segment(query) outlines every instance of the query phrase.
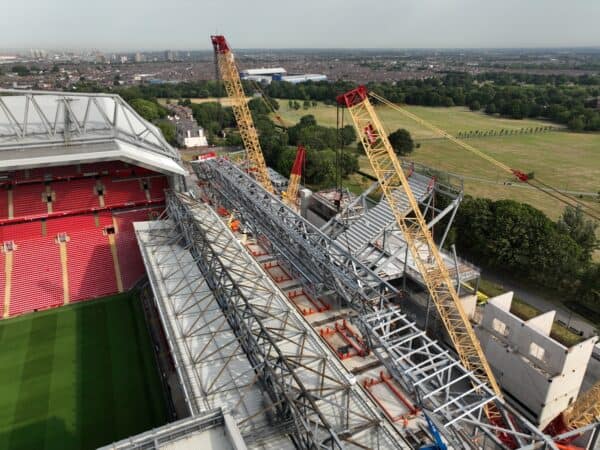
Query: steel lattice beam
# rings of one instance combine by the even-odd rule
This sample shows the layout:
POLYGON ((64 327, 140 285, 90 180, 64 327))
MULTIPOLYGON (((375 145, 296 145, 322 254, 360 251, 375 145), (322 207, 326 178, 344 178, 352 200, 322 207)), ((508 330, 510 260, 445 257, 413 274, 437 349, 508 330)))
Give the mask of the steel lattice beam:
POLYGON ((349 448, 362 446, 372 448, 406 448, 401 439, 386 426, 344 374, 332 361, 314 333, 307 329, 295 310, 289 306, 278 289, 252 258, 214 211, 186 196, 170 193, 167 204, 168 215, 177 225, 219 305, 258 376, 261 387, 267 392, 276 418, 294 426, 288 430, 298 448, 349 448))

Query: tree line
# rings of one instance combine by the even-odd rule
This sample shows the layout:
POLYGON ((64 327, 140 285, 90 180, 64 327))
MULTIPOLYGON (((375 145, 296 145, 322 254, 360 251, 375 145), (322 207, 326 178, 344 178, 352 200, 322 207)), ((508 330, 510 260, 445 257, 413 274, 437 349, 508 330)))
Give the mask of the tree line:
MULTIPOLYGON (((597 100, 600 96, 600 76, 579 76, 495 73, 491 72, 474 76, 463 72, 450 72, 441 77, 418 80, 401 80, 393 83, 385 82, 368 83, 367 87, 393 102, 427 106, 466 106, 476 111, 480 110, 488 114, 497 114, 514 119, 533 118, 544 118, 566 126, 575 131, 600 131, 600 112, 597 108, 597 100)), ((294 108, 306 107, 316 100, 335 105, 336 96, 355 87, 355 83, 343 80, 332 82, 309 82, 294 84, 276 80, 262 88, 269 97, 291 100, 294 108)), ((146 99, 163 98, 181 99, 192 98, 226 97, 222 82, 208 80, 173 84, 147 85, 111 88, 125 98, 142 98, 146 99)), ((255 84, 243 81, 245 91, 249 96, 257 92, 255 84)), ((83 82, 80 91, 89 87, 83 82)))
POLYGON ((480 265, 529 280, 541 286, 555 290, 569 300, 579 303, 600 314, 600 264, 592 261, 592 253, 599 248, 596 232, 597 224, 585 218, 581 210, 567 206, 558 222, 554 222, 542 212, 530 205, 510 200, 493 201, 489 199, 466 196, 459 209, 453 227, 452 239, 459 250, 480 265))

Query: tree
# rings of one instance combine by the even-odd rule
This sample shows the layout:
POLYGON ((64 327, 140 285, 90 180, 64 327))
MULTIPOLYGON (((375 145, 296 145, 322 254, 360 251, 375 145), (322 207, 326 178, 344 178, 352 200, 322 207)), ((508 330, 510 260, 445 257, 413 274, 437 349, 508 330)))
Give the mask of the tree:
POLYGON ((359 169, 359 164, 357 155, 353 152, 346 151, 342 151, 340 157, 340 166, 342 177, 346 177, 351 174, 357 172, 359 169))
POLYGON ((26 66, 22 65, 16 65, 12 67, 11 71, 18 74, 20 76, 26 76, 30 74, 30 71, 26 66))
POLYGON ((175 146, 177 145, 176 138, 176 129, 174 124, 167 120, 162 120, 157 124, 166 141, 171 145, 175 146))
POLYGON ((398 129, 389 135, 388 138, 390 142, 396 153, 400 155, 406 155, 412 152, 414 148, 414 143, 412 138, 409 132, 405 129, 398 129))
POLYGON ((591 220, 586 220, 580 207, 575 208, 567 206, 557 223, 557 227, 560 232, 569 235, 583 250, 583 255, 585 262, 591 259, 592 252, 600 247, 598 240, 596 237, 596 231, 598 224, 591 220))
POLYGON ((166 117, 166 111, 158 103, 140 98, 137 98, 129 101, 130 104, 136 111, 139 114, 145 119, 149 121, 154 121, 162 117, 166 117))
POLYGON ((570 119, 567 125, 570 130, 577 131, 582 131, 585 127, 585 122, 582 116, 579 115, 574 117, 570 119))
POLYGON ((479 101, 475 100, 474 99, 469 105, 470 110, 475 111, 477 111, 481 109, 481 105, 479 101))
POLYGON ((577 300, 583 302, 596 312, 600 310, 600 263, 596 263, 590 265, 580 276, 580 282, 576 294, 577 300))
POLYGON ((311 114, 307 115, 305 115, 300 118, 299 124, 301 127, 316 126, 317 122, 315 116, 311 114))
POLYGON ((345 125, 341 130, 341 135, 342 143, 345 147, 349 145, 357 139, 356 133, 354 127, 351 125, 345 125))
POLYGON ((494 114, 497 112, 496 107, 494 103, 490 103, 486 106, 485 111, 488 114, 494 114))

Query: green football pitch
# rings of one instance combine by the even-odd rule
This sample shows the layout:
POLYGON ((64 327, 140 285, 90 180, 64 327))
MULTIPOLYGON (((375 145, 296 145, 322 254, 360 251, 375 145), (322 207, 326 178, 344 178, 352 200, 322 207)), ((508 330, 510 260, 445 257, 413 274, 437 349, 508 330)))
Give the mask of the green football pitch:
POLYGON ((49 450, 92 449, 166 423, 166 411, 159 378, 152 354, 152 344, 145 325, 142 308, 136 297, 130 294, 115 296, 54 309, 0 322, 0 449, 45 449, 49 450))

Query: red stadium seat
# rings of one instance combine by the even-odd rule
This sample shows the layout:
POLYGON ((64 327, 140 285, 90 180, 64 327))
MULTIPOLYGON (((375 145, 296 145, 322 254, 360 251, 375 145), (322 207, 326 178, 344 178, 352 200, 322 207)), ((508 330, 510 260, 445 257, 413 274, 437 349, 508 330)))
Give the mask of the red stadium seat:
POLYGON ((137 243, 133 226, 133 222, 149 220, 149 209, 145 209, 128 212, 115 213, 114 216, 118 231, 116 235, 117 250, 120 266, 123 285, 124 289, 130 289, 138 282, 145 272, 141 255, 137 243))
MULTIPOLYGON (((9 312, 10 316, 62 305, 64 300, 60 247, 56 240, 58 235, 66 236, 67 268, 71 303, 112 294, 118 291, 114 265, 107 229, 115 233, 116 252, 119 263, 123 288, 127 290, 134 286, 145 273, 132 223, 158 215, 163 209, 164 189, 168 188, 167 178, 144 168, 135 167, 119 161, 33 169, 11 173, 4 181, 5 186, 12 184, 14 212, 12 219, 8 219, 8 188, 0 188, 0 245, 7 241, 14 245, 13 266, 9 312), (95 189, 98 179, 102 185, 105 203, 103 208, 95 189), (52 195, 52 213, 48 214, 47 187, 52 195)), ((6 254, 0 251, 0 318, 3 314, 6 254)))
POLYGON ((52 236, 45 238, 34 238, 22 240, 15 240, 16 248, 13 252, 13 262, 12 283, 10 307, 10 316, 37 310, 45 309, 64 304, 59 247, 52 236))
POLYGON ((108 177, 103 177, 102 182, 105 187, 104 197, 106 206, 121 205, 138 202, 142 202, 147 200, 145 192, 139 179, 125 179, 121 180, 108 177))
POLYGON ((13 186, 13 193, 14 215, 16 217, 47 213, 47 203, 43 195, 46 191, 46 186, 42 183, 36 183, 32 184, 25 184, 13 186))
POLYGON ((117 286, 113 260, 108 239, 101 228, 97 228, 69 233, 68 252, 68 268, 71 296, 71 302, 79 301, 109 295, 117 292, 117 286))

